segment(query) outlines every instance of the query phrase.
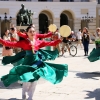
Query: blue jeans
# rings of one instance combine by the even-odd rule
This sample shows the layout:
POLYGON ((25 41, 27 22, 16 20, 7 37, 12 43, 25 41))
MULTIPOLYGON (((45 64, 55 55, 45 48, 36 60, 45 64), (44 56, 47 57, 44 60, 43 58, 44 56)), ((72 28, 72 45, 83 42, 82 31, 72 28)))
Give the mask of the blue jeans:
POLYGON ((84 50, 85 55, 89 55, 88 54, 89 47, 88 49, 89 45, 89 41, 85 41, 83 42, 84 50))

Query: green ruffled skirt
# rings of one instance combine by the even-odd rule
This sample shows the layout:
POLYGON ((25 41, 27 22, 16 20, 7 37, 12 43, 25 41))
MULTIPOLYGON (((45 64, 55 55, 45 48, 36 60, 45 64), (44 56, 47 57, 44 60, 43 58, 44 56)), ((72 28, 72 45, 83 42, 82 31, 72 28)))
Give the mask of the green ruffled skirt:
MULTIPOLYGON (((18 81, 19 80, 25 82, 33 82, 37 80, 41 77, 54 84, 60 83, 63 79, 63 77, 68 75, 68 65, 66 64, 55 64, 46 62, 40 59, 38 53, 34 54, 30 54, 30 52, 33 52, 31 51, 26 51, 26 55, 24 57, 23 61, 19 64, 18 65, 13 67, 9 72, 9 74, 2 76, 1 81, 3 81, 3 83, 6 87, 13 83, 18 81), (29 52, 29 54, 27 53, 29 52)), ((43 55, 42 56, 43 58, 43 55)))
POLYGON ((100 48, 94 48, 91 52, 89 56, 88 55, 88 59, 90 62, 94 62, 95 61, 100 60, 100 48))
MULTIPOLYGON (((26 54, 26 51, 22 51, 13 56, 7 56, 3 57, 2 62, 3 66, 4 65, 10 64, 10 63, 14 65, 14 66, 19 65, 22 63, 26 54)), ((53 51, 46 50, 40 49, 36 52, 36 53, 42 61, 51 60, 55 60, 55 58, 57 58, 59 54, 59 53, 57 49, 53 51)))

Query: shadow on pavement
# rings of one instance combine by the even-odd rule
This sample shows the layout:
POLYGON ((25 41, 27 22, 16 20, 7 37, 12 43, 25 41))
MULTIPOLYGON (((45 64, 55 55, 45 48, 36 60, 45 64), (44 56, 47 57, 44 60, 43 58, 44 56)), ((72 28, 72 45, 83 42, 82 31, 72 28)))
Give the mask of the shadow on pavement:
POLYGON ((100 77, 100 72, 85 72, 83 73, 78 73, 75 75, 79 78, 86 79, 90 79, 99 80, 94 77, 100 77))
POLYGON ((100 100, 100 88, 97 89, 93 90, 95 91, 84 91, 88 93, 86 95, 88 96, 84 98, 86 99, 95 98, 95 100, 100 100))
MULTIPOLYGON (((18 82, 12 84, 8 87, 5 87, 1 81, 0 82, 0 89, 17 89, 22 87, 20 83, 16 83, 18 82)), ((0 100, 1 100, 1 99, 0 98, 0 100)))

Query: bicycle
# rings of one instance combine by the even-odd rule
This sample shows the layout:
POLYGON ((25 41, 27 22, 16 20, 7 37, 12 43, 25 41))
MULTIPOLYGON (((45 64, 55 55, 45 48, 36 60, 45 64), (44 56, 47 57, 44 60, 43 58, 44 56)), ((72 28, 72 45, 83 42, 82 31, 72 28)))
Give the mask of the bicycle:
MULTIPOLYGON (((77 53, 77 47, 71 43, 75 41, 70 41, 67 43, 69 46, 70 52, 69 52, 72 57, 74 57, 77 53)), ((67 47, 65 45, 64 51, 66 52, 67 51, 67 47)))

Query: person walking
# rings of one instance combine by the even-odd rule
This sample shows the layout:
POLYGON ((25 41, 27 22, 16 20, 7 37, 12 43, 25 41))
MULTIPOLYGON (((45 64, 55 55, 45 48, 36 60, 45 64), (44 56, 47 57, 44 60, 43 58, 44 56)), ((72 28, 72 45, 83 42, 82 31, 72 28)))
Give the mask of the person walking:
POLYGON ((84 47, 84 51, 85 55, 83 56, 88 56, 88 52, 89 46, 90 36, 87 28, 85 27, 84 26, 82 33, 82 42, 84 47))
POLYGON ((77 32, 77 37, 78 41, 77 42, 77 47, 79 43, 81 48, 82 48, 82 35, 81 30, 80 28, 78 34, 77 32))
MULTIPOLYGON (((52 36, 52 40, 54 41, 58 39, 60 39, 60 33, 58 31, 58 29, 57 29, 52 36)), ((60 54, 60 44, 55 45, 57 46, 53 46, 53 50, 55 50, 57 48, 60 54)))
MULTIPOLYGON (((18 37, 16 29, 17 28, 14 27, 10 28, 11 37, 11 41, 14 42, 19 41, 19 35, 18 37)), ((21 51, 21 49, 19 48, 13 48, 14 53, 17 53, 21 51)))

